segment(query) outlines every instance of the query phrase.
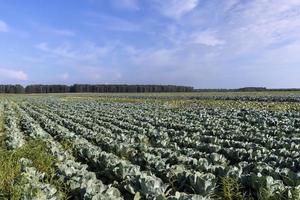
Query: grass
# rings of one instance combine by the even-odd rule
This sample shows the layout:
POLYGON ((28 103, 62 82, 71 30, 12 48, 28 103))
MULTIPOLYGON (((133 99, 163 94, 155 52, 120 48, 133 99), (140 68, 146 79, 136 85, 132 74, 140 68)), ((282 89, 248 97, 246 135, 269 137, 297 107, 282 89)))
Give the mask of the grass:
MULTIPOLYGON (((163 107, 171 109, 175 108, 196 107, 214 108, 229 109, 233 108, 240 109, 252 109, 258 110, 281 111, 300 111, 300 104, 297 102, 269 102, 247 101, 221 100, 215 100, 211 99, 207 100, 190 100, 172 99, 174 100, 166 99, 132 99, 127 97, 125 98, 93 98, 99 102, 109 102, 124 103, 145 104, 149 103, 152 104, 163 105, 163 107)), ((73 98, 69 98, 70 101, 73 98)))
MULTIPOLYGON (((64 94, 46 94, 24 95, 19 95, 20 97, 27 98, 32 98, 48 96, 58 97, 62 101, 70 101, 95 100, 99 102, 133 103, 137 104, 144 103, 152 103, 156 104, 163 105, 167 108, 177 108, 184 107, 197 106, 213 108, 245 108, 261 110, 261 109, 275 111, 285 111, 300 110, 300 104, 296 102, 266 102, 244 101, 222 100, 215 100, 211 99, 207 100, 176 99, 176 97, 185 96, 185 97, 194 96, 252 96, 282 96, 293 95, 298 96, 300 95, 300 91, 268 91, 266 92, 204 92, 182 93, 82 93, 70 94, 72 93, 64 94), (155 99, 156 96, 163 96, 174 97, 174 99, 155 99), (140 97, 144 97, 147 99, 138 99, 132 98, 136 96, 140 97)), ((18 95, 12 95, 8 98, 13 99, 18 95)))
POLYGON ((24 182, 24 178, 22 177, 20 159, 22 158, 26 158, 32 161, 32 167, 34 167, 40 172, 45 173, 45 178, 43 181, 52 185, 55 186, 58 191, 59 195, 61 199, 68 199, 68 191, 64 184, 55 178, 56 169, 55 165, 57 162, 56 158, 47 152, 46 145, 44 141, 40 140, 31 140, 27 141, 25 145, 13 151, 7 150, 5 143, 5 132, 4 119, 2 114, 0 112, 0 199, 9 199, 16 200, 20 199, 22 194, 24 182))
POLYGON ((218 196, 217 199, 224 200, 248 200, 252 199, 250 197, 246 197, 246 194, 242 192, 242 189, 237 179, 236 179, 229 177, 222 177, 220 181, 220 190, 217 196, 218 196))
POLYGON ((247 101, 243 101, 223 100, 152 100, 153 103, 156 103, 160 105, 164 105, 164 107, 172 109, 173 108, 197 107, 211 108, 232 109, 230 108, 241 109, 252 109, 259 110, 280 111, 299 111, 300 109, 300 105, 299 103, 289 102, 265 102, 247 101))
POLYGON ((295 200, 299 200, 300 194, 295 190, 291 190, 289 196, 287 192, 288 191, 277 192, 273 191, 273 192, 262 182, 257 183, 259 189, 256 191, 251 190, 251 188, 245 189, 247 188, 242 188, 239 182, 239 180, 231 177, 222 177, 220 180, 218 189, 216 195, 217 196, 213 199, 220 200, 255 200, 253 199, 262 200, 281 200, 286 199, 295 200))
POLYGON ((0 148, 0 195, 9 199, 19 199, 20 195, 21 195, 20 190, 22 186, 22 182, 17 182, 22 180, 21 175, 21 166, 19 162, 20 158, 26 158, 32 161, 32 166, 36 168, 37 170, 46 174, 44 182, 54 185, 58 190, 63 199, 67 199, 68 193, 65 186, 60 182, 54 178, 56 169, 55 168, 56 159, 46 151, 44 142, 39 140, 31 140, 23 146, 19 148, 14 151, 9 151, 4 148, 0 148))
POLYGON ((61 144, 63 149, 66 151, 70 151, 70 153, 73 153, 73 143, 71 141, 64 139, 60 139, 59 143, 61 144))
POLYGON ((196 102, 193 102, 198 106, 208 107, 215 108, 228 108, 249 109, 264 110, 277 111, 299 110, 300 110, 300 105, 299 103, 287 102, 266 102, 244 101, 218 100, 200 100, 196 102))
MULTIPOLYGON (((145 93, 61 93, 39 94, 24 94, 27 96, 46 96, 44 95, 59 97, 94 97, 114 97, 141 96, 151 97, 156 96, 288 96, 293 95, 295 96, 300 95, 300 91, 262 91, 258 92, 165 92, 157 93, 153 92, 145 93)), ((17 94, 16 94, 10 96, 15 96, 19 94, 17 94)))

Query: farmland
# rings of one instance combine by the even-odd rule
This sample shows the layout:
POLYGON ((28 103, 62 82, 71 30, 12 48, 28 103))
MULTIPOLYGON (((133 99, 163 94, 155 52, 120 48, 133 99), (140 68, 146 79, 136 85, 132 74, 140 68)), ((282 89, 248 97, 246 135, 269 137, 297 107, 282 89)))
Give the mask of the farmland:
POLYGON ((0 157, 0 198, 9 199, 82 199, 90 200, 105 199, 155 199, 159 200, 246 199, 300 199, 300 92, 271 92, 245 93, 238 93, 160 93, 139 94, 135 93, 119 94, 65 94, 31 95, 4 95, 0 97, 0 138, 1 142, 0 157))

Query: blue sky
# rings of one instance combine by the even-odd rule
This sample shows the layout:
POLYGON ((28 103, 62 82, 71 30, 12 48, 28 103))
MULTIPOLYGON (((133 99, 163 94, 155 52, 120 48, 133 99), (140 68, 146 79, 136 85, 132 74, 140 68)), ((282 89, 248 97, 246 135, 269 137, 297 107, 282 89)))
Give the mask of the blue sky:
POLYGON ((0 0, 0 80, 1 84, 12 83, 29 84, 40 83, 47 84, 100 83, 161 84, 191 85, 198 88, 234 88, 248 86, 287 87, 300 87, 300 0, 294 0, 131 0, 0 0))

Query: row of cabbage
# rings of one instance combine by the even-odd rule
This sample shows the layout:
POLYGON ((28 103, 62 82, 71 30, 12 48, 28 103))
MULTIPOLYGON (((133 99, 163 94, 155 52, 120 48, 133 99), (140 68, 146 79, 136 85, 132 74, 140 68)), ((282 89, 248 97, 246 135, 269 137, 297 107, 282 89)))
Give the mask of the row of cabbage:
POLYGON ((221 93, 224 95, 207 95, 209 96, 201 95, 197 95, 197 92, 195 95, 191 94, 187 95, 181 95, 179 94, 175 96, 171 94, 171 95, 165 94, 167 95, 142 95, 144 94, 138 95, 132 95, 126 96, 125 94, 120 96, 112 96, 115 98, 120 98, 141 99, 158 99, 177 100, 179 99, 184 100, 222 100, 243 101, 249 101, 270 102, 300 102, 300 96, 296 95, 259 95, 259 96, 244 94, 246 95, 236 95, 232 94, 230 95, 226 95, 226 93, 221 93))
MULTIPOLYGON (((263 129, 268 129, 271 127, 265 127, 258 129, 256 127, 246 126, 246 130, 239 130, 244 133, 243 135, 233 134, 229 135, 230 131, 238 131, 233 129, 233 128, 237 128, 242 125, 244 126, 248 124, 237 124, 239 125, 225 131, 223 129, 217 130, 213 130, 207 133, 204 132, 209 130, 202 129, 192 130, 195 128, 188 128, 179 132, 174 131, 174 129, 167 129, 164 127, 160 127, 160 131, 163 131, 173 135, 179 134, 177 141, 180 143, 193 145, 190 141, 200 140, 199 142, 210 144, 217 144, 223 147, 233 147, 237 149, 241 148, 252 149, 256 148, 260 151, 265 152, 269 152, 275 155, 278 155, 282 157, 288 158, 286 166, 295 168, 295 170, 300 169, 296 160, 299 155, 298 151, 299 147, 299 137, 295 134, 299 133, 299 129, 284 128, 286 124, 279 124, 278 127, 283 127, 283 129, 272 129, 265 133, 263 129), (291 159, 295 159, 296 163, 287 164, 291 159), (245 135, 251 135, 252 133, 253 137, 245 137, 245 135), (287 151, 285 147, 289 147, 291 151, 287 151), (213 134, 214 131, 218 133, 219 131, 219 135, 213 134), (289 133, 288 137, 285 136, 285 132, 289 133), (273 130, 275 134, 270 135, 273 130), (280 138, 275 133, 279 133, 280 138), (268 144, 266 140, 270 140, 268 144), (290 134, 293 131, 294 135, 290 134), (200 130, 202 134, 199 134, 200 130)), ((125 116, 121 116, 123 122, 118 126, 133 128, 132 133, 136 130, 149 136, 150 138, 156 136, 162 138, 163 134, 159 134, 154 130, 153 132, 153 126, 148 130, 139 128, 141 124, 138 126, 134 126, 133 123, 127 125, 124 121, 125 116), (148 133, 152 133, 152 136, 148 133)), ((76 114, 77 118, 73 114, 68 116, 67 111, 62 111, 61 115, 66 118, 72 116, 73 120, 89 125, 89 119, 83 116, 76 114)), ((103 132, 112 130, 119 133, 125 132, 127 135, 126 130, 118 129, 114 126, 108 127, 107 123, 101 125, 111 129, 103 132)), ((175 139, 171 138, 168 138, 168 142, 163 143, 168 143, 173 142, 170 144, 176 143, 175 139)), ((229 120, 235 116, 228 115, 231 113, 225 113, 229 120)), ((100 120, 110 120, 112 116, 103 118, 100 120)), ((96 129, 98 125, 93 122, 93 128, 96 129)), ((254 156, 254 161, 259 161, 254 156)), ((294 123, 294 127, 300 126, 294 123)), ((285 163, 280 163, 281 167, 285 163)), ((254 116, 256 119, 260 119, 258 117, 254 116)), ((287 116, 289 119, 293 116, 287 116)), ((284 158, 280 158, 275 158, 279 160, 284 158)), ((254 112, 250 114, 258 114, 254 112)), ((257 126, 260 124, 255 122, 257 126)), ((165 137, 169 137, 166 133, 165 137)), ((101 128, 96 131, 101 131, 101 128)), ((205 144, 200 145, 205 147, 205 144)), ((260 114, 267 114, 262 112, 260 114)), ((214 113, 218 113, 215 110, 214 113)), ((171 126, 168 123, 167 126, 171 126)), ((140 135, 141 138, 144 135, 140 135)), ((249 158, 249 155, 245 156, 249 158)))
MULTIPOLYGON (((66 128, 69 132, 74 132, 82 139, 87 139, 92 146, 87 149, 107 153, 123 162, 124 157, 135 167, 141 167, 151 176, 163 184, 157 184, 162 188, 159 193, 167 197, 165 185, 174 180, 176 190, 183 192, 194 193, 208 197, 215 189, 220 177, 225 176, 237 177, 244 186, 253 190, 258 190, 262 187, 267 188, 270 193, 286 193, 287 197, 294 198, 295 191, 299 191, 300 178, 299 169, 299 112, 281 112, 259 111, 227 109, 191 109, 187 108, 167 109, 156 105, 138 104, 99 103, 95 101, 70 102, 64 103, 56 99, 48 100, 43 99, 23 106, 26 111, 37 116, 44 116, 54 123, 66 128)), ((118 180, 118 187, 124 183, 124 176, 120 179, 119 175, 112 174, 110 169, 107 177, 107 168, 112 166, 99 163, 99 156, 95 158, 95 154, 82 153, 83 147, 79 147, 79 153, 94 170, 112 180, 118 180)), ((127 182, 123 188, 132 193, 140 192, 147 197, 152 196, 139 189, 130 191, 127 182)), ((128 171, 124 172, 125 176, 131 176, 128 171)), ((140 179, 134 182, 139 183, 140 179)))
MULTIPOLYGON (((128 144, 128 140, 125 142, 116 138, 111 138, 118 134, 111 134, 109 137, 109 130, 104 131, 102 136, 99 135, 99 132, 95 132, 87 129, 77 124, 60 117, 56 115, 39 110, 39 113, 43 113, 53 120, 70 129, 95 143, 100 147, 111 153, 115 154, 120 156, 125 153, 131 154, 131 161, 140 166, 142 163, 140 159, 143 158, 144 161, 148 161, 142 166, 153 166, 150 170, 161 178, 165 181, 169 181, 170 175, 176 175, 179 183, 183 180, 195 179, 193 178, 195 171, 192 172, 179 166, 177 168, 173 166, 172 168, 165 164, 164 160, 167 159, 162 159, 158 156, 151 155, 152 152, 157 152, 158 149, 140 145, 132 145, 128 144), (143 148, 142 152, 138 154, 138 149, 143 148), (157 173, 158 166, 160 169, 160 173, 157 173)), ((198 177, 197 183, 195 182, 188 182, 188 187, 193 189, 198 193, 203 195, 207 195, 211 193, 215 185, 216 179, 214 175, 210 174, 199 173, 195 173, 198 177), (202 181, 202 187, 199 181, 202 181)), ((139 140, 144 136, 140 135, 139 140)), ((188 165, 188 158, 186 162, 188 165)), ((172 157, 176 157, 174 154, 172 157)), ((183 160, 187 157, 183 157, 183 160)), ((163 152, 163 150, 160 151, 163 152)))
MULTIPOLYGON (((45 141, 47 150, 59 161, 56 164, 56 173, 54 178, 62 182, 67 186, 71 196, 82 199, 92 200, 101 199, 123 199, 119 191, 115 188, 109 185, 105 185, 97 178, 95 173, 88 170, 88 166, 76 161, 76 159, 67 151, 48 133, 41 128, 39 124, 34 121, 30 116, 16 105, 12 106, 9 102, 1 103, 1 107, 4 115, 5 132, 6 136, 5 138, 6 146, 9 150, 13 151, 21 147, 25 144, 27 139, 39 139, 45 141)), ((45 173, 39 172, 36 168, 32 167, 32 161, 21 157, 20 161, 21 167, 21 173, 20 177, 22 185, 19 185, 22 199, 50 199, 52 200, 64 198, 56 187, 45 182, 45 173)), ((20 184, 17 181, 16 184, 20 184)))
MULTIPOLYGON (((16 178, 22 179, 22 186, 20 186, 21 190, 20 189, 22 199, 59 199, 58 195, 57 190, 54 186, 43 182, 45 174, 41 172, 39 172, 36 168, 31 166, 31 160, 26 159, 22 157, 19 161, 21 165, 21 176, 16 178)), ((1 106, 0 111, 2 115, 4 121, 5 131, 5 146, 8 150, 13 151, 17 149, 22 147, 26 142, 25 137, 22 132, 19 128, 19 121, 14 108, 12 107, 10 103, 6 102, 1 102, 1 106)))
MULTIPOLYGON (((51 152, 54 156, 59 158, 60 163, 57 164, 58 168, 58 172, 57 176, 63 179, 69 186, 72 191, 81 191, 78 195, 85 199, 119 199, 119 191, 110 187, 103 187, 101 180, 98 184, 94 174, 86 171, 87 166, 82 166, 81 164, 74 162, 69 154, 65 153, 58 143, 54 141, 52 137, 45 131, 21 109, 15 106, 22 119, 18 125, 20 125, 26 135, 32 138, 38 138, 46 141, 51 152)), ((140 193, 149 199, 158 198, 165 198, 168 186, 162 183, 161 180, 151 176, 150 174, 140 171, 138 166, 131 166, 124 162, 119 162, 118 158, 114 158, 114 155, 106 154, 105 153, 101 156, 107 155, 106 162, 113 162, 114 164, 105 167, 111 168, 121 163, 121 167, 128 168, 117 172, 121 178, 127 182, 124 187, 128 191, 134 194, 140 193), (128 169, 128 173, 124 172, 128 169), (130 173, 133 169, 134 173, 130 173)), ((32 178, 32 180, 26 180, 29 182, 23 187, 33 189, 32 186, 39 191, 34 198, 41 199, 57 199, 56 194, 56 190, 48 185, 41 184, 37 185, 35 183, 36 180, 42 181, 44 174, 39 173, 31 167, 26 166, 31 162, 23 158, 21 161, 23 168, 28 174, 23 174, 23 176, 32 178)), ((72 141, 75 147, 82 153, 82 157, 86 158, 86 156, 92 154, 96 156, 100 149, 93 146, 83 139, 78 137, 74 134, 69 132, 63 127, 58 127, 58 130, 50 129, 52 124, 56 129, 57 126, 48 121, 45 123, 40 122, 44 128, 56 136, 60 136, 64 139, 68 139, 72 141), (65 133, 70 133, 70 135, 65 135, 65 133), (83 152, 87 151, 87 155, 83 152), (60 135, 55 134, 60 133, 60 135)), ((24 143, 24 135, 17 127, 18 119, 13 109, 8 106, 6 113, 8 117, 13 116, 14 120, 14 126, 11 126, 8 122, 8 134, 7 139, 12 138, 9 133, 17 132, 24 143), (10 126, 15 130, 9 130, 10 126)), ((202 199, 202 197, 198 195, 189 195, 177 192, 173 197, 169 195, 168 199, 202 199)), ((14 148, 22 147, 20 145, 14 148)), ((25 198, 33 198, 32 196, 25 198)))
POLYGON ((40 124, 42 128, 54 136, 57 140, 67 140, 72 142, 73 148, 76 154, 80 159, 81 162, 85 162, 89 165, 89 169, 93 170, 99 174, 99 178, 114 185, 114 186, 118 187, 125 196, 133 196, 140 195, 147 199, 201 199, 205 197, 198 195, 191 195, 174 191, 173 195, 169 194, 168 190, 170 186, 169 184, 165 184, 162 180, 154 175, 149 171, 142 171, 138 165, 132 164, 126 160, 123 160, 114 154, 104 151, 98 146, 94 145, 82 137, 82 133, 70 131, 59 123, 61 119, 53 117, 49 117, 49 115, 45 115, 42 111, 38 112, 31 109, 27 106, 22 106, 22 108, 40 124), (110 176, 110 180, 106 179, 110 176))

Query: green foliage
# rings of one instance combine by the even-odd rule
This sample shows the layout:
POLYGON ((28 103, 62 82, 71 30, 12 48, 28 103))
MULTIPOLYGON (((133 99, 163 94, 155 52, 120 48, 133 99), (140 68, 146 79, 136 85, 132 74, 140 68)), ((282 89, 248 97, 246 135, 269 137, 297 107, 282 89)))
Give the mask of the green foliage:
MULTIPOLYGON (((270 97, 270 101, 264 101, 265 96, 258 100, 245 98, 238 99, 232 98, 189 98, 177 96, 128 96, 83 96, 68 96, 60 98, 53 96, 47 99, 41 96, 27 97, 22 100, 15 100, 11 114, 5 116, 12 116, 16 129, 25 138, 39 138, 46 142, 35 140, 28 143, 14 151, 8 151, 3 147, 0 154, 1 171, 0 178, 1 183, 0 187, 3 198, 17 199, 25 193, 22 188, 26 183, 20 172, 19 159, 24 157, 33 162, 28 166, 34 168, 39 172, 48 174, 38 183, 48 183, 65 193, 68 187, 73 197, 90 199, 100 197, 135 199, 201 200, 205 199, 244 200, 255 200, 300 199, 299 146, 300 123, 299 116, 300 104, 293 102, 275 102, 279 99, 270 97), (57 181, 58 176, 62 182, 57 181), (47 151, 51 152, 51 157, 47 151)), ((6 132, 7 136, 15 131, 6 132)), ((5 131, 0 124, 0 131, 5 131)), ((16 139, 12 133, 12 138, 16 139)))
POLYGON ((50 183, 56 186, 60 191, 62 197, 66 199, 67 197, 67 192, 65 187, 62 183, 58 181, 53 178, 55 174, 55 167, 56 159, 47 152, 45 148, 45 142, 38 140, 30 141, 20 148, 19 148, 14 151, 9 151, 3 148, 0 149, 0 197, 11 199, 19 199, 21 194, 23 181, 21 174, 21 166, 19 162, 20 158, 26 158, 32 161, 32 166, 36 168, 37 170, 46 174, 45 183, 50 183))
POLYGON ((225 177, 221 178, 219 199, 226 200, 243 200, 245 199, 245 195, 241 192, 241 188, 239 183, 238 180, 230 177, 225 177))
POLYGON ((71 151, 72 153, 73 149, 73 145, 71 141, 70 140, 62 139, 60 141, 61 146, 62 144, 63 149, 65 149, 67 151, 71 151))

